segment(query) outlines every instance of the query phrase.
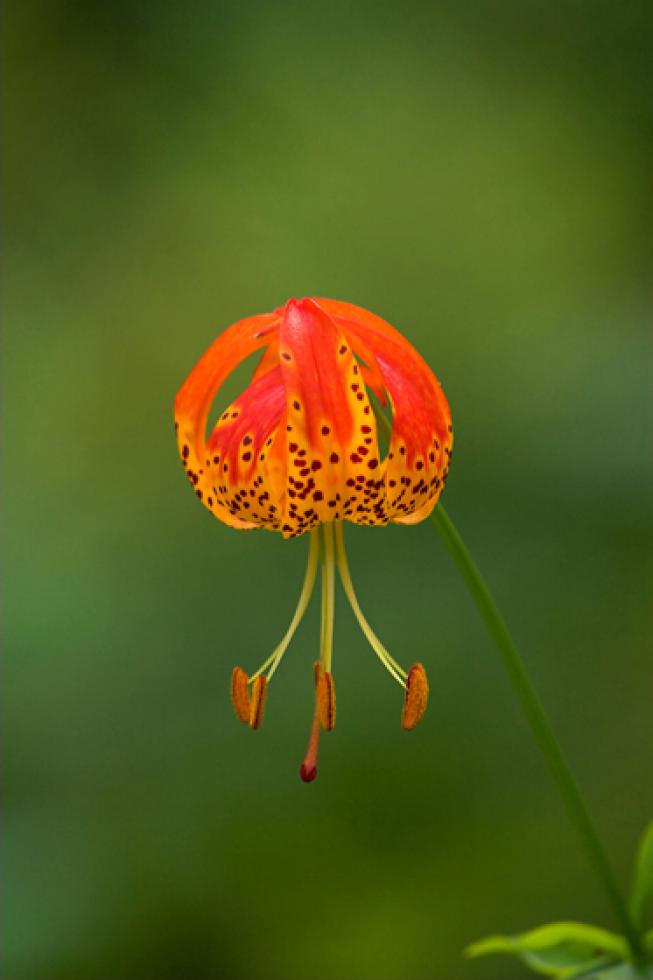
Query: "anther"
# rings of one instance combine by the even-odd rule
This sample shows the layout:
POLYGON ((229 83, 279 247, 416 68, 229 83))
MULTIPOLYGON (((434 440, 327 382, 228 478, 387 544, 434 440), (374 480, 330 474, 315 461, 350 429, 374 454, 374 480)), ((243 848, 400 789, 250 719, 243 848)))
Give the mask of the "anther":
POLYGON ((406 730, 411 730, 419 723, 423 716, 427 706, 429 689, 425 669, 421 663, 416 663, 411 668, 407 677, 404 704, 402 714, 402 727, 406 730))
POLYGON ((252 688, 248 721, 249 725, 252 729, 259 729, 263 720, 268 684, 267 677, 261 673, 254 681, 252 688))
POLYGON ((332 731, 335 725, 336 713, 335 688, 332 674, 329 671, 320 673, 317 685, 317 699, 318 713, 321 726, 326 731, 332 731))
POLYGON ((241 667, 237 666, 233 669, 231 680, 231 699, 236 715, 241 722, 249 725, 250 717, 250 700, 248 688, 248 680, 247 675, 241 667))

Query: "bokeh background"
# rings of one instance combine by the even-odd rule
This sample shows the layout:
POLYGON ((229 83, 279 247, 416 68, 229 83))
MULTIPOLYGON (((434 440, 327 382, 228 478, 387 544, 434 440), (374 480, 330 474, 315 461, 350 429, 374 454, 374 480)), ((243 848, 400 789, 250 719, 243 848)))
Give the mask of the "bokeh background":
POLYGON ((307 787, 296 778, 309 727, 318 625, 316 602, 272 685, 264 729, 252 734, 233 718, 227 694, 231 667, 258 665, 286 628, 303 574, 305 542, 234 532, 211 519, 189 490, 176 456, 171 411, 175 390, 218 331, 242 316, 271 309, 293 295, 327 295, 368 306, 404 331, 435 369, 452 404, 458 442, 445 502, 494 590, 590 803, 622 883, 627 881, 636 839, 653 810, 651 286, 651 6, 640 2, 219 2, 13 3, 4 13, 5 561, 3 976, 8 980, 461 980, 523 977, 510 961, 464 961, 463 946, 492 931, 517 931, 556 917, 614 924, 465 589, 431 526, 350 531, 352 573, 368 616, 400 661, 425 661, 433 684, 430 709, 421 727, 408 736, 399 729, 401 695, 367 648, 340 593, 336 629, 337 730, 323 742, 319 779, 307 787))

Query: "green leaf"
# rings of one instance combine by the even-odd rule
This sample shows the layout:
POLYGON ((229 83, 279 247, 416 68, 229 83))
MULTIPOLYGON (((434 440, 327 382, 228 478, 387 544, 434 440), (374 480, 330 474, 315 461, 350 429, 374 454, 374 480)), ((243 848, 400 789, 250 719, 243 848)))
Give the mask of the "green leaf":
MULTIPOLYGON (((606 968, 595 970, 585 975, 585 980, 653 980, 653 969, 650 965, 639 968, 632 964, 628 963, 622 963, 618 964, 614 964, 606 968)), ((565 980, 572 980, 569 977, 565 980)))
POLYGON ((471 957, 500 953, 516 955, 534 971, 557 978, 567 978, 582 973, 581 967, 603 967, 616 961, 626 960, 628 954, 627 945, 623 938, 600 928, 573 922, 551 923, 517 936, 492 936, 471 945, 465 953, 471 957))
POLYGON ((588 961, 581 966, 571 970, 565 974, 565 980, 580 980, 585 977, 585 980, 594 980, 594 978, 602 977, 604 972, 608 969, 612 969, 616 966, 621 966, 622 964, 609 955, 596 957, 595 959, 588 961))
POLYGON ((638 929, 643 929, 645 915, 648 903, 653 893, 653 821, 650 822, 641 839, 636 860, 634 877, 631 892, 630 908, 632 916, 638 929))

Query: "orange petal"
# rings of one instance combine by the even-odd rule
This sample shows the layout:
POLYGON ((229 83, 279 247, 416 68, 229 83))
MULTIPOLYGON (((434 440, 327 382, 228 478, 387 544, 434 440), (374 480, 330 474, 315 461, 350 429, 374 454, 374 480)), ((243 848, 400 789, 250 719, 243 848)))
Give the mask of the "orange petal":
POLYGON ((390 397, 393 412, 391 437, 385 474, 388 513, 391 519, 403 523, 413 523, 427 516, 442 490, 450 462, 453 440, 449 407, 438 381, 424 360, 406 339, 389 324, 368 311, 350 304, 319 299, 320 306, 329 311, 337 323, 345 330, 355 346, 358 340, 374 353, 384 386, 390 397))
POLYGON ((280 364, 286 392, 287 497, 282 530, 287 537, 308 530, 320 522, 347 518, 365 523, 385 523, 382 491, 384 476, 379 457, 376 424, 360 369, 349 343, 330 317, 312 299, 290 300, 285 308, 280 328, 280 364))
POLYGON ((274 337, 265 350, 252 376, 251 382, 254 382, 269 371, 278 366, 279 360, 279 343, 278 332, 275 332, 274 337))
POLYGON ((274 313, 240 320, 221 334, 199 361, 178 392, 175 402, 175 423, 180 454, 188 475, 197 495, 204 505, 223 521, 235 527, 244 528, 256 526, 250 522, 231 515, 226 508, 218 506, 208 468, 206 445, 206 427, 209 411, 218 392, 227 377, 240 362, 250 354, 274 340, 278 319, 274 313))
POLYGON ((286 472, 285 425, 279 426, 285 415, 286 397, 280 370, 277 366, 260 375, 221 415, 208 441, 206 462, 219 509, 218 516, 226 512, 231 518, 276 530, 280 529, 282 514, 282 498, 285 492, 286 472))

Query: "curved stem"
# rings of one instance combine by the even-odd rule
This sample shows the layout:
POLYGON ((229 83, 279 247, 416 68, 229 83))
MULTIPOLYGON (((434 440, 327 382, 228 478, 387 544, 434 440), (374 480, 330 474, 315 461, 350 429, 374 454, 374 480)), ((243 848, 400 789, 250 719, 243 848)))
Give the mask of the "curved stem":
MULTIPOLYGON (((641 937, 632 919, 576 780, 525 669, 523 662, 509 631, 480 572, 442 504, 438 503, 429 519, 434 525, 459 570, 498 651, 531 730, 557 786, 569 816, 579 834, 591 863, 603 887, 627 940, 634 960, 640 963, 646 956, 641 937)), ((376 419, 387 434, 391 431, 391 424, 382 410, 373 403, 376 419)))
POLYGON ((641 960, 644 955, 641 939, 629 913, 599 837, 574 776, 528 676, 519 652, 479 570, 452 522, 439 502, 430 518, 458 568, 499 653, 532 732, 542 752, 571 819, 579 834, 593 867, 602 883, 617 919, 627 939, 634 959, 641 960))

